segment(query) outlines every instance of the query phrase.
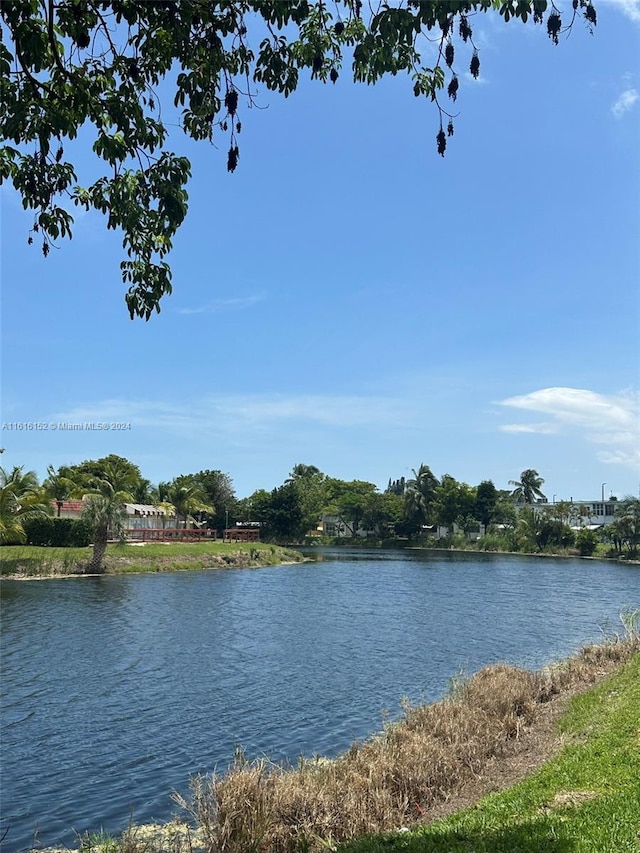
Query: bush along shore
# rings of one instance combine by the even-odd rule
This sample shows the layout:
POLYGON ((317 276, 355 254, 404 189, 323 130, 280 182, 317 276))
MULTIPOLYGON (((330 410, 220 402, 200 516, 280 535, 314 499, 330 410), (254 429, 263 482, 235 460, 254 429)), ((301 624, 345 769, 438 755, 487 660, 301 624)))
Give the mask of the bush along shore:
POLYGON ((301 759, 297 767, 282 767, 262 759, 248 763, 240 753, 226 774, 194 777, 190 799, 175 798, 189 819, 163 825, 130 827, 119 839, 87 834, 80 839, 80 850, 107 853, 184 853, 203 850, 212 853, 312 853, 334 849, 343 853, 450 853, 454 851, 505 853, 548 850, 596 853, 621 853, 640 849, 640 761, 637 739, 640 722, 640 610, 624 615, 625 634, 602 644, 587 646, 570 659, 535 672, 500 664, 485 668, 465 682, 456 681, 447 697, 429 706, 405 706, 402 720, 387 725, 382 732, 335 759, 301 759))
MULTIPOLYGON (((301 554, 291 549, 260 543, 211 543, 147 543, 143 545, 117 544, 109 545, 103 562, 105 574, 113 574, 206 569, 211 568, 258 567, 288 563, 300 562, 304 559, 301 554)), ((92 555, 92 548, 51 548, 24 545, 4 546, 0 549, 0 577, 16 579, 49 578, 84 575, 92 555)))

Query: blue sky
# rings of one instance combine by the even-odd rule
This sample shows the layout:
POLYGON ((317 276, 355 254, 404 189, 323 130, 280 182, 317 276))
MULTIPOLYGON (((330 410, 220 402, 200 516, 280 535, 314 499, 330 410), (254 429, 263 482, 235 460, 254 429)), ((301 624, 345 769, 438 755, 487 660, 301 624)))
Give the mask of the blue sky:
MULTIPOLYGON (((542 29, 486 16, 473 29, 480 47, 481 80, 463 79, 456 107, 459 112, 444 160, 436 154, 437 110, 425 100, 413 98, 410 80, 395 78, 372 87, 351 84, 346 68, 336 86, 305 82, 289 100, 262 91, 258 109, 243 109, 239 169, 226 173, 226 148, 188 142, 176 131, 169 147, 193 160, 189 213, 171 253, 175 292, 149 322, 129 321, 119 269, 121 243, 97 213, 77 218, 73 237, 45 258, 26 242, 31 221, 7 186, 2 189, 2 419, 3 423, 125 423, 130 430, 2 430, 3 466, 23 465, 44 477, 46 468, 116 453, 133 460, 153 483, 205 468, 220 468, 232 477, 239 497, 281 484, 295 463, 313 464, 334 477, 369 480, 381 487, 426 462, 438 476, 447 473, 472 485, 490 477, 500 489, 527 467, 540 471, 548 498, 594 498, 639 493, 640 78, 640 2, 600 0, 594 37, 580 24, 555 48, 542 29)), ((78 176, 92 167, 83 152, 78 176)))

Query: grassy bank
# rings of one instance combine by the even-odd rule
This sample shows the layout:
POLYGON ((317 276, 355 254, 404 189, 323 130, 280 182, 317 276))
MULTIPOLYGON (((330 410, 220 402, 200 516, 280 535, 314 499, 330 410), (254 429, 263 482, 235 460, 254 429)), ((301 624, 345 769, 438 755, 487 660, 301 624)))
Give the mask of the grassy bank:
MULTIPOLYGON (((233 567, 253 567, 301 561, 302 557, 298 552, 276 546, 254 543, 199 542, 195 543, 147 543, 143 545, 113 544, 108 546, 104 564, 106 574, 117 574, 133 572, 151 572, 233 567)), ((0 576, 49 577, 82 574, 91 556, 91 548, 48 548, 32 546, 3 546, 0 550, 0 576)))
POLYGON ((120 840, 87 836, 82 839, 83 850, 107 853, 190 853, 197 850, 224 853, 326 853, 327 849, 344 853, 544 853, 637 853, 640 849, 640 760, 638 737, 640 726, 640 642, 637 611, 624 637, 602 645, 586 647, 572 659, 534 673, 500 664, 485 668, 434 705, 405 708, 404 718, 336 759, 301 760, 296 768, 282 768, 264 760, 248 763, 240 758, 228 773, 193 779, 192 798, 179 804, 191 815, 195 829, 178 823, 152 827, 131 827, 120 840))
POLYGON ((626 665, 612 677, 587 693, 574 698, 558 726, 565 745, 559 754, 531 776, 504 792, 488 796, 474 806, 444 819, 404 832, 362 838, 341 846, 342 853, 460 853, 503 853, 545 851, 580 853, 638 853, 640 849, 640 757, 638 738, 640 723, 640 653, 636 653, 626 665))

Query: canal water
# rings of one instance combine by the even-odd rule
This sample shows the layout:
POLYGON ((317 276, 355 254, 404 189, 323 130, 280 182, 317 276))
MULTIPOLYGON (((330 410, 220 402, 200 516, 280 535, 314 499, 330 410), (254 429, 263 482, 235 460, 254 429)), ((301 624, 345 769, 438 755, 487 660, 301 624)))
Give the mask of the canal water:
POLYGON ((225 770, 239 746, 248 754, 295 762, 300 755, 335 755, 381 728, 384 719, 398 717, 401 698, 430 702, 443 695, 452 677, 500 660, 536 668, 620 627, 619 609, 640 604, 640 568, 592 561, 436 552, 314 551, 316 562, 251 570, 221 570, 22 582, 3 580, 0 585, 2 609, 1 833, 5 853, 14 853, 31 845, 74 844, 85 831, 120 831, 130 823, 169 819, 175 811, 171 791, 187 792, 190 774, 225 770))

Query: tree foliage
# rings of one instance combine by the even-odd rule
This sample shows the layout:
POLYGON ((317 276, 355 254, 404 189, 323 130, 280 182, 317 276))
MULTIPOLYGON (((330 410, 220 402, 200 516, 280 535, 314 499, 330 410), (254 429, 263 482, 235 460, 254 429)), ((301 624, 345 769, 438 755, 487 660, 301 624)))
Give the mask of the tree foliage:
POLYGON ((413 519, 418 526, 430 524, 433 518, 433 511, 439 482, 428 466, 423 463, 416 472, 415 468, 412 472, 414 476, 406 482, 404 495, 406 512, 408 519, 413 519))
POLYGON ((533 469, 526 469, 521 474, 519 480, 515 480, 509 481, 509 485, 515 486, 512 492, 512 499, 519 503, 532 504, 538 499, 544 500, 545 496, 541 490, 541 486, 545 483, 544 479, 540 477, 537 471, 533 469))
POLYGON ((120 265, 130 316, 149 318, 172 288, 171 271, 166 258, 187 212, 187 184, 192 170, 188 159, 168 150, 168 126, 173 120, 172 108, 160 102, 158 90, 170 91, 184 133, 195 140, 224 141, 229 172, 238 168, 239 141, 247 109, 255 104, 261 88, 288 96, 296 89, 303 72, 320 81, 335 83, 349 62, 353 81, 374 84, 385 75, 407 75, 415 95, 428 98, 438 110, 436 149, 442 156, 454 131, 452 112, 464 73, 480 75, 480 56, 474 40, 475 17, 483 13, 498 13, 504 20, 545 25, 554 44, 580 15, 591 28, 597 21, 591 0, 572 0, 572 7, 564 17, 549 0, 418 0, 363 7, 361 0, 275 0, 160 0, 3 0, 0 9, 4 42, 0 46, 0 136, 7 142, 0 147, 0 180, 9 180, 33 214, 29 243, 37 239, 46 257, 54 241, 72 235, 73 216, 64 201, 105 214, 108 228, 120 230, 126 256, 120 265), (99 173, 79 179, 70 144, 82 132, 91 135, 99 173))
POLYGON ((39 485, 35 471, 25 471, 21 465, 9 470, 0 467, 0 544, 17 544, 26 542, 26 536, 23 525, 25 521, 51 513, 51 506, 45 493, 39 485))
POLYGON ((52 468, 48 470, 50 483, 54 473, 56 480, 66 481, 72 484, 71 492, 72 496, 81 497, 86 493, 102 494, 121 493, 126 496, 123 501, 134 502, 134 495, 146 481, 142 477, 139 467, 125 458, 114 454, 110 454, 97 460, 86 460, 79 464, 68 466, 60 466, 56 473, 52 468))

